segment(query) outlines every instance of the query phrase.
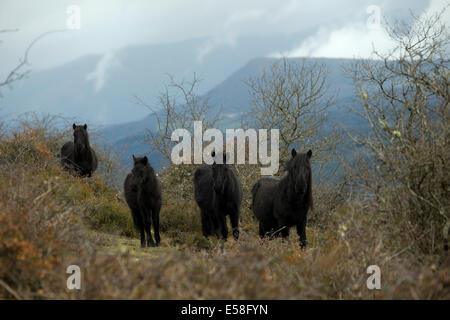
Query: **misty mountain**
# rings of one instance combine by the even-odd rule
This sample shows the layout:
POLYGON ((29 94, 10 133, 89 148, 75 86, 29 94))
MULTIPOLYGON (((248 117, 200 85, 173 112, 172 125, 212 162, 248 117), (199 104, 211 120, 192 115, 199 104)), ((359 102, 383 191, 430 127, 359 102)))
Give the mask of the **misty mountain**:
POLYGON ((281 37, 253 37, 239 38, 230 43, 222 43, 221 39, 207 38, 196 39, 173 43, 131 46, 103 55, 94 55, 85 56, 64 65, 46 70, 32 72, 28 78, 14 84, 12 90, 3 89, 4 96, 0 101, 0 116, 14 116, 29 111, 35 111, 62 115, 75 118, 82 122, 99 125, 123 123, 141 119, 149 113, 146 108, 135 103, 135 95, 150 104, 154 103, 158 94, 169 80, 168 74, 179 80, 183 78, 191 79, 195 71, 198 78, 203 79, 200 89, 202 93, 206 93, 224 80, 235 70, 239 68, 252 58, 287 50, 298 44, 305 38, 306 34, 294 34, 281 37))
MULTIPOLYGON (((221 44, 214 39, 205 38, 165 44, 132 46, 104 55, 89 55, 55 68, 31 73, 28 78, 15 84, 12 90, 3 90, 4 97, 0 101, 0 116, 15 116, 27 111, 35 111, 61 115, 72 118, 81 123, 89 123, 90 127, 99 128, 103 140, 114 145, 116 149, 123 152, 124 160, 128 162, 130 154, 147 154, 152 148, 143 142, 147 130, 155 130, 155 121, 149 114, 149 110, 135 103, 134 95, 154 107, 158 94, 169 79, 166 74, 172 75, 177 79, 191 79, 194 72, 201 79, 200 94, 209 101, 215 110, 221 110, 222 121, 218 124, 219 128, 238 128, 243 115, 250 109, 250 98, 248 88, 245 82, 248 78, 257 75, 277 60, 273 58, 255 58, 286 50, 301 42, 306 35, 294 34, 288 36, 272 38, 268 37, 250 37, 237 39, 234 44, 221 44)), ((354 104, 354 86, 342 71, 342 66, 353 61, 349 59, 306 58, 306 62, 323 64, 328 71, 329 94, 337 94, 336 104, 329 111, 328 129, 339 123, 350 129, 359 126, 361 122, 348 112, 347 108, 354 104)), ((159 155, 151 154, 154 159, 159 159, 159 155)))
MULTIPOLYGON (((257 58, 251 60, 216 86, 204 94, 202 98, 208 98, 214 110, 221 110, 222 121, 216 127, 221 128, 239 128, 243 116, 250 110, 250 96, 246 81, 249 77, 253 77, 261 73, 264 68, 268 68, 278 59, 272 58, 257 58)), ((328 119, 324 129, 328 131, 337 126, 345 126, 348 130, 360 129, 363 124, 349 109, 356 106, 355 101, 355 90, 351 81, 342 70, 343 66, 354 61, 350 59, 308 58, 304 62, 322 64, 328 72, 328 82, 329 86, 328 95, 336 95, 336 102, 328 111, 328 119)), ((129 162, 130 154, 150 154, 153 164, 159 169, 160 155, 150 152, 152 148, 144 141, 147 130, 154 131, 156 127, 155 119, 151 116, 146 116, 142 120, 105 127, 102 131, 102 135, 108 142, 113 143, 116 149, 123 152, 125 162, 129 162)), ((302 62, 303 59, 298 58, 296 62, 302 62)))

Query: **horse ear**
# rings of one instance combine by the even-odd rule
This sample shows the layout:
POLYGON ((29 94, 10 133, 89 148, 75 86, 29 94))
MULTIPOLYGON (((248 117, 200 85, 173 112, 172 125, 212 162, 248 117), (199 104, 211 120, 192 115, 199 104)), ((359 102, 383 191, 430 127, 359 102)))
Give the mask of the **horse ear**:
POLYGON ((310 150, 308 150, 307 154, 308 158, 311 158, 312 154, 312 151, 310 150))
POLYGON ((72 126, 74 130, 76 129, 76 125, 77 124, 73 123, 73 126, 72 126))
POLYGON ((134 162, 136 162, 136 158, 134 154, 132 156, 134 162))
POLYGON ((298 154, 297 153, 294 147, 291 152, 293 158, 294 157, 298 154))
POLYGON ((147 156, 144 156, 143 160, 144 164, 147 164, 148 163, 148 159, 147 156))
POLYGON ((87 128, 87 124, 84 124, 84 128, 86 131, 87 128))

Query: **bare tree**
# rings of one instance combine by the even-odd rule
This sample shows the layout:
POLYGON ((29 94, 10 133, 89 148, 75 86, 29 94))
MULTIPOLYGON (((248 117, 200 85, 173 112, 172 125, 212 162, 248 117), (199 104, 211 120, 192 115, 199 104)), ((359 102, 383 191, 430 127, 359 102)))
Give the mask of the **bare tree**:
MULTIPOLYGON (((22 79, 26 77, 31 71, 27 66, 29 66, 29 53, 33 46, 41 39, 49 34, 57 32, 61 32, 66 30, 55 30, 53 31, 46 32, 35 38, 28 46, 25 51, 23 57, 19 58, 19 63, 9 72, 3 80, 0 80, 0 87, 6 86, 10 87, 13 83, 22 79)), ((0 33, 17 32, 19 29, 4 29, 0 31, 0 33)), ((0 97, 2 97, 1 91, 0 93, 0 97)), ((0 43, 2 43, 1 39, 0 43)))
POLYGON ((164 88, 158 97, 158 102, 156 106, 147 103, 136 97, 137 103, 147 107, 156 121, 156 128, 151 128, 147 130, 147 136, 146 140, 154 150, 162 154, 166 162, 170 163, 171 155, 171 151, 174 144, 171 140, 171 134, 176 129, 186 129, 192 132, 194 121, 202 121, 204 129, 208 127, 213 127, 219 119, 219 112, 212 114, 212 107, 206 97, 201 97, 198 93, 198 89, 201 82, 194 73, 192 81, 183 80, 176 82, 173 76, 169 76, 169 82, 164 88))
POLYGON ((361 171, 358 179, 371 193, 376 195, 380 204, 386 204, 386 210, 396 216, 400 216, 411 237, 425 239, 427 248, 434 249, 436 240, 447 238, 450 225, 450 174, 448 169, 450 165, 450 124, 449 119, 450 91, 449 48, 450 42, 449 29, 441 19, 446 7, 439 14, 419 17, 413 15, 413 23, 386 24, 386 30, 396 45, 392 50, 386 53, 373 51, 378 60, 361 60, 346 69, 352 77, 358 90, 362 111, 358 113, 369 124, 370 132, 359 136, 349 135, 357 144, 365 147, 369 154, 363 158, 368 172, 361 171))
POLYGON ((202 121, 203 129, 214 127, 216 123, 220 120, 220 109, 215 113, 207 98, 199 95, 198 90, 201 80, 194 74, 192 80, 182 80, 178 82, 171 76, 169 76, 169 82, 158 97, 157 105, 151 105, 136 97, 137 103, 145 106, 150 110, 152 115, 156 122, 156 127, 147 129, 147 135, 145 141, 150 145, 152 152, 156 151, 162 155, 165 166, 161 176, 164 192, 168 198, 175 199, 191 199, 193 192, 192 178, 196 165, 171 166, 171 153, 174 143, 171 139, 172 132, 177 129, 185 129, 191 132, 191 137, 193 137, 193 125, 194 121, 202 121))
MULTIPOLYGON (((319 216, 325 216, 332 209, 328 198, 332 188, 338 190, 333 195, 341 190, 340 186, 334 186, 334 177, 336 176, 338 163, 332 163, 335 149, 340 144, 340 136, 333 132, 326 134, 324 124, 327 119, 327 110, 335 101, 337 93, 330 92, 327 81, 328 77, 328 70, 321 64, 305 60, 298 61, 293 59, 284 58, 277 61, 257 75, 246 81, 251 97, 251 106, 247 116, 245 126, 268 129, 279 129, 280 139, 280 157, 281 163, 288 158, 292 147, 305 151, 309 149, 313 149, 314 161, 314 195, 316 202, 320 204, 310 217, 314 220, 319 216), (333 181, 333 186, 325 185, 327 181, 333 181)), ((246 166, 238 167, 243 184, 244 194, 250 194, 252 186, 260 176, 258 166, 246 166)), ((249 208, 251 202, 250 197, 243 199, 249 208)))
POLYGON ((318 139, 323 124, 326 119, 326 111, 334 102, 335 95, 328 94, 327 71, 324 66, 317 63, 309 63, 304 59, 300 64, 294 60, 284 58, 271 65, 268 70, 264 69, 260 75, 247 80, 252 100, 252 105, 249 113, 252 124, 259 128, 274 129, 279 129, 281 146, 280 155, 281 159, 285 159, 289 153, 292 145, 304 149, 313 145, 316 151, 327 148, 330 144, 324 139, 318 139))

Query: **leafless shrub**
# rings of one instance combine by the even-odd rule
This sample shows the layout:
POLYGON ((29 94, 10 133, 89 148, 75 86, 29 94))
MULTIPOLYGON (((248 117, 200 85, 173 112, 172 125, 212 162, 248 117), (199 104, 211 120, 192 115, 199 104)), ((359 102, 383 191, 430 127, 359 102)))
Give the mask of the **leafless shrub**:
POLYGON ((152 128, 148 130, 147 141, 153 149, 163 155, 166 166, 171 162, 171 151, 174 144, 171 140, 171 135, 174 130, 179 129, 185 129, 191 132, 193 138, 193 121, 202 121, 203 129, 214 127, 219 119, 219 112, 213 113, 212 107, 207 98, 202 97, 198 94, 198 90, 201 80, 194 75, 191 81, 183 80, 177 83, 172 76, 169 76, 169 84, 166 85, 158 98, 158 104, 155 106, 149 104, 136 97, 138 103, 144 105, 151 111, 153 116, 157 123, 156 128, 152 128))
POLYGON ((294 147, 305 149, 312 148, 317 163, 318 154, 323 154, 336 144, 336 139, 330 142, 331 137, 321 139, 319 134, 323 132, 323 125, 326 119, 326 111, 334 102, 335 96, 329 93, 329 88, 327 82, 327 71, 324 66, 316 63, 309 63, 304 60, 300 63, 290 59, 284 58, 271 65, 268 70, 264 69, 261 74, 247 80, 248 85, 252 99, 252 104, 249 113, 249 123, 257 128, 274 129, 279 129, 280 135, 280 158, 285 160, 290 153, 290 148, 294 147))
POLYGON ((357 87, 362 110, 359 114, 370 126, 369 134, 357 135, 349 134, 355 143, 368 152, 359 160, 362 167, 356 174, 356 181, 374 196, 380 211, 387 212, 391 215, 393 220, 401 222, 405 236, 411 239, 420 239, 419 244, 426 250, 433 251, 437 248, 437 244, 448 238, 448 232, 450 225, 450 174, 448 168, 450 164, 450 131, 449 50, 450 38, 449 29, 441 19, 443 12, 431 16, 414 18, 413 24, 399 23, 395 25, 387 24, 387 31, 396 45, 394 49, 387 53, 374 52, 379 61, 362 60, 347 68, 357 87))

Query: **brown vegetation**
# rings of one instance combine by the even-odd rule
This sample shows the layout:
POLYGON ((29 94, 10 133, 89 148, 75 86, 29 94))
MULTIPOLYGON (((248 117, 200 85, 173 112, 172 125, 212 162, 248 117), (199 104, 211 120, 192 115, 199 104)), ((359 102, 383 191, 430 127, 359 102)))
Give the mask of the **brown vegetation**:
POLYGON ((310 224, 308 230, 311 248, 305 253, 301 252, 294 237, 287 244, 280 241, 261 241, 257 236, 257 230, 249 209, 244 206, 240 240, 223 243, 217 240, 208 240, 202 236, 198 209, 193 201, 166 197, 161 213, 161 230, 163 234, 163 246, 152 253, 152 249, 136 250, 138 243, 136 234, 132 228, 131 215, 115 189, 102 183, 99 176, 89 179, 74 178, 61 170, 49 148, 56 141, 46 140, 30 128, 16 133, 0 142, 1 157, 0 196, 0 297, 10 299, 74 298, 93 299, 119 298, 174 299, 188 298, 261 299, 333 298, 339 299, 362 298, 431 298, 450 299, 449 260, 445 254, 423 254, 407 243, 388 213, 379 212, 374 204, 355 201, 334 203, 328 202, 315 190, 321 216, 328 216, 320 224, 310 224), (382 268, 382 290, 369 291, 366 286, 366 267, 376 263, 382 268), (82 273, 82 289, 71 291, 66 288, 66 267, 72 264, 80 266, 82 273), (108 233, 134 238, 133 244, 116 251, 117 242, 104 244, 108 233), (13 162, 6 161, 13 150, 16 155, 13 162), (220 285, 225 281, 227 286, 220 285))
POLYGON ((250 188, 259 177, 257 166, 239 165, 233 167, 243 184, 244 200, 242 205, 240 241, 207 239, 201 235, 200 213, 193 199, 192 176, 195 166, 168 167, 160 174, 163 196, 161 216, 162 247, 137 249, 139 245, 130 213, 116 184, 106 184, 117 171, 116 162, 105 153, 101 156, 102 170, 91 179, 72 177, 61 169, 57 157, 65 133, 56 129, 47 121, 25 121, 8 133, 0 131, 0 298, 7 299, 262 299, 450 299, 450 257, 446 245, 449 221, 449 140, 448 51, 439 50, 441 44, 449 45, 447 29, 439 28, 438 19, 423 21, 421 31, 410 39, 399 36, 399 46, 406 55, 395 63, 388 59, 376 64, 363 61, 352 69, 358 85, 364 114, 372 129, 365 137, 352 136, 367 152, 350 164, 342 163, 349 169, 345 181, 337 182, 331 179, 313 183, 314 208, 307 227, 309 250, 301 252, 293 233, 287 242, 261 240, 257 235, 257 226, 250 209, 250 188), (71 291, 66 288, 66 267, 77 264, 82 272, 81 289, 71 291), (366 268, 377 264, 381 269, 381 290, 368 290, 366 268), (383 86, 386 76, 389 86, 383 86))

